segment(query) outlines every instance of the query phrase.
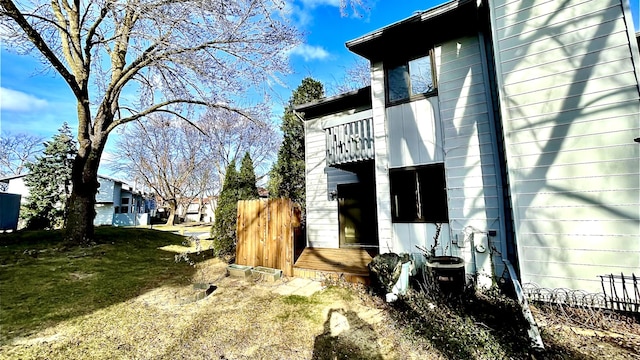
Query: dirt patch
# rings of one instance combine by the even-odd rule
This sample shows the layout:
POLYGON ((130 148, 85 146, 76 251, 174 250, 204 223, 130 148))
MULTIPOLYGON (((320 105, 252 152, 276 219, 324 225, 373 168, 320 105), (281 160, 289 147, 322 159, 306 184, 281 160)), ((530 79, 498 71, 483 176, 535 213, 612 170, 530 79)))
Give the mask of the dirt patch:
POLYGON ((211 251, 213 248, 213 241, 209 240, 194 238, 188 238, 183 241, 182 245, 170 245, 164 246, 160 248, 162 250, 179 254, 190 254, 199 253, 205 251, 211 251))

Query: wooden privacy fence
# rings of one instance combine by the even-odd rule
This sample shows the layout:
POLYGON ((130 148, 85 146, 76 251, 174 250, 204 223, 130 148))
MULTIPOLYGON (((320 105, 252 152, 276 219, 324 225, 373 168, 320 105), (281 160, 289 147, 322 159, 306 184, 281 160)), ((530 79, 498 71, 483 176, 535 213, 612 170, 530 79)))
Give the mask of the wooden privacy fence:
POLYGON ((238 202, 236 263, 240 265, 269 267, 282 270, 284 275, 293 276, 294 255, 296 238, 300 233, 300 209, 289 199, 261 199, 257 200, 243 200, 238 202))

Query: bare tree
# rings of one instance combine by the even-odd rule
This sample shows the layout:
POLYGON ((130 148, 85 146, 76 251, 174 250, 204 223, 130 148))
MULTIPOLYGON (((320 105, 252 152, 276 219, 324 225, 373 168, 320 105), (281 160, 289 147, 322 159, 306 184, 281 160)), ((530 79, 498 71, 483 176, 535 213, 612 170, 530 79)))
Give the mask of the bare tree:
MULTIPOLYGON (((354 17, 363 17, 363 13, 368 13, 371 8, 371 0, 340 0, 340 8, 341 16, 345 17, 349 15, 348 9, 351 9, 351 12, 354 17)), ((375 3, 375 1, 372 2, 375 3)))
POLYGON ((144 122, 136 121, 128 124, 123 134, 119 138, 117 145, 122 157, 110 167, 127 174, 132 178, 138 179, 162 199, 169 207, 169 218, 167 224, 172 225, 177 209, 181 206, 185 209, 191 201, 201 195, 206 189, 211 180, 207 164, 207 153, 204 147, 206 137, 192 126, 183 121, 167 115, 157 114, 152 116, 144 122))
MULTIPOLYGON (((280 141, 280 136, 274 124, 269 121, 268 110, 263 107, 251 109, 252 119, 224 109, 211 109, 201 117, 198 125, 208 136, 206 140, 209 153, 210 165, 217 174, 215 178, 219 180, 223 179, 229 164, 233 161, 239 162, 243 155, 248 152, 253 160, 256 174, 258 181, 267 175, 271 162, 275 157, 280 141)), ((222 187, 219 183, 215 192, 209 195, 216 195, 222 187)))
POLYGON ((340 79, 334 81, 333 84, 329 84, 328 92, 332 95, 342 94, 368 86, 371 84, 371 75, 370 64, 368 60, 358 57, 360 58, 355 59, 351 66, 345 68, 344 76, 340 79))
POLYGON ((0 138, 0 176, 4 177, 14 175, 21 175, 26 169, 25 164, 34 161, 36 155, 42 153, 44 146, 43 147, 44 138, 26 133, 20 133, 14 134, 6 132, 0 138))
POLYGON ((155 112, 171 113, 185 120, 190 106, 206 106, 237 110, 232 99, 277 73, 286 70, 286 51, 298 41, 298 34, 288 23, 282 12, 286 4, 279 0, 84 0, 39 0, 25 1, 0 0, 0 24, 6 48, 23 53, 34 53, 42 58, 44 64, 53 68, 68 84, 77 102, 79 152, 74 162, 72 175, 73 191, 71 196, 65 238, 71 244, 88 243, 93 236, 94 204, 98 186, 97 171, 108 136, 117 127, 125 123, 143 118, 155 112))
POLYGON ((133 122, 127 125, 117 144, 121 156, 111 161, 110 168, 118 172, 126 174, 131 178, 139 179, 168 205, 170 214, 167 224, 171 224, 179 208, 186 210, 193 200, 217 195, 222 187, 221 183, 229 164, 234 160, 238 161, 247 152, 256 158, 255 164, 260 170, 260 176, 266 175, 270 162, 275 154, 279 140, 278 134, 266 118, 264 109, 250 111, 251 119, 235 112, 219 109, 212 109, 193 122, 198 129, 178 119, 163 115, 156 115, 145 122, 133 122))

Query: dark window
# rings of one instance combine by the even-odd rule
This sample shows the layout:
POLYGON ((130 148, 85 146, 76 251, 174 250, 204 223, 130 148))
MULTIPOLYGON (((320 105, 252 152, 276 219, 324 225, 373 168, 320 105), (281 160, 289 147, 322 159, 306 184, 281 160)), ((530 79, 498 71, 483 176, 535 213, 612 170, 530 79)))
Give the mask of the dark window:
POLYGON ((392 213, 392 220, 395 222, 422 222, 437 223, 448 222, 448 213, 446 187, 443 164, 436 164, 413 168, 397 169, 390 170, 392 213))
POLYGON ((399 66, 389 69, 387 73, 388 85, 388 102, 394 102, 409 98, 409 86, 410 88, 408 66, 404 64, 399 66))
POLYGON ((390 67, 387 71, 387 87, 388 93, 387 98, 389 103, 397 102, 409 99, 415 95, 428 94, 435 90, 435 86, 431 56, 427 55, 407 62, 399 65, 390 67))
POLYGON ((129 206, 130 202, 130 198, 126 197, 122 197, 121 200, 120 213, 124 214, 128 213, 133 209, 129 206))

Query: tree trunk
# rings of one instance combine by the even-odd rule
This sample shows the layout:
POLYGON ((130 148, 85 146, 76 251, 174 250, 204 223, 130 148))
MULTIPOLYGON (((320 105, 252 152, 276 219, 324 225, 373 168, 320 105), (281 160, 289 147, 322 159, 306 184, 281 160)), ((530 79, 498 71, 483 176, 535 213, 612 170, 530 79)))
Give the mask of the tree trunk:
POLYGON ((92 196, 89 191, 77 191, 78 185, 74 183, 74 187, 70 199, 69 204, 67 223, 65 230, 65 241, 71 245, 86 245, 90 244, 94 236, 94 228, 93 221, 95 217, 95 191, 92 196))
POLYGON ((171 200, 168 201, 169 205, 169 215, 167 221, 165 225, 169 226, 173 226, 175 223, 175 218, 177 210, 177 205, 175 201, 171 200))
POLYGON ((69 200, 68 217, 66 220, 65 233, 65 241, 70 245, 89 245, 94 239, 94 226, 93 222, 96 214, 95 207, 95 198, 99 187, 98 176, 98 169, 103 146, 96 148, 92 147, 90 142, 85 142, 85 144, 79 144, 79 151, 74 161, 72 173, 72 192, 69 200))

